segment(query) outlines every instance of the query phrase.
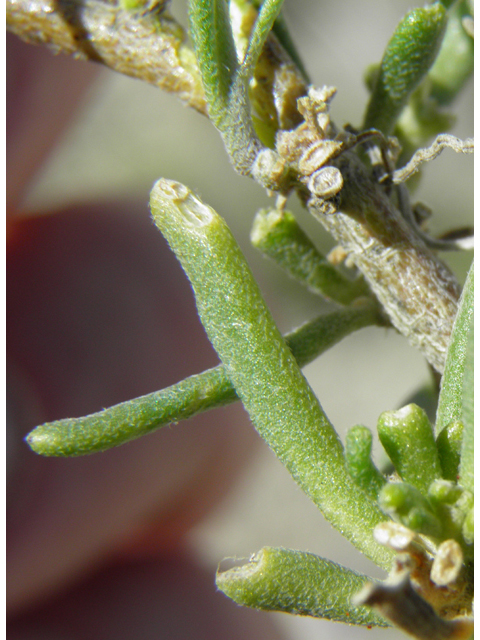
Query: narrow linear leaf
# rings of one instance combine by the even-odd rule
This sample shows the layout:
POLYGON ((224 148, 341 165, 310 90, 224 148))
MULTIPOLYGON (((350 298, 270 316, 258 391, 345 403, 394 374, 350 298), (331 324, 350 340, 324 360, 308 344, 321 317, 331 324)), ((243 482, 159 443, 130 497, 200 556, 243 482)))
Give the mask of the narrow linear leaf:
POLYGON ((446 10, 439 2, 429 6, 415 9, 406 15, 397 27, 386 49, 367 110, 364 122, 364 129, 377 128, 386 135, 391 134, 397 119, 411 94, 425 76, 435 59, 441 45, 447 23, 446 10))
MULTIPOLYGON (((310 80, 302 60, 294 42, 290 34, 286 23, 281 12, 275 20, 272 30, 282 46, 303 75, 304 80, 310 84, 310 80)), ((258 8, 262 4, 261 0, 253 0, 253 5, 258 8)))
POLYGON ((190 29, 195 51, 202 77, 205 92, 209 108, 209 115, 215 125, 218 118, 222 118, 224 112, 228 107, 231 89, 238 66, 237 57, 228 14, 228 8, 225 0, 190 0, 189 7, 190 29))
POLYGON ((448 424, 454 421, 463 421, 464 401, 464 381, 466 373, 466 364, 469 347, 468 343, 470 330, 472 325, 474 298, 474 270, 472 262, 460 300, 457 314, 452 332, 446 359, 445 371, 442 380, 436 419, 436 431, 438 435, 448 424))
POLYGON ((217 587, 238 604, 268 611, 280 611, 300 615, 306 615, 350 624, 370 626, 388 626, 387 622, 379 616, 365 607, 353 607, 350 600, 364 585, 368 578, 349 569, 310 553, 278 548, 264 547, 245 564, 217 574, 216 581, 217 587))
POLYGON ((474 319, 472 314, 470 322, 470 327, 467 339, 466 350, 465 369, 463 383, 462 414, 464 429, 460 464, 459 483, 473 493, 474 491, 474 319))
MULTIPOLYGON (((38 454, 48 456, 79 456, 109 449, 145 435, 163 426, 186 419, 205 411, 229 404, 238 400, 234 387, 222 364, 214 368, 193 376, 160 391, 136 398, 84 417, 63 419, 38 426, 27 437, 28 445, 38 454)), ((287 343, 300 366, 304 366, 352 332, 377 322, 377 310, 367 303, 354 308, 341 310, 322 315, 294 330, 285 337, 287 343)))
POLYGON ((383 318, 379 317, 377 305, 367 299, 353 306, 321 316, 316 319, 302 325, 285 336, 286 342, 293 354, 299 366, 303 367, 329 348, 354 331, 371 325, 384 326, 383 318))
POLYGON ((239 68, 226 0, 189 0, 190 30, 207 100, 209 117, 221 134, 227 151, 236 170, 243 175, 250 175, 251 168, 259 151, 262 146, 255 133, 248 103, 245 77, 238 73, 239 68))
MULTIPOLYGON (((446 106, 452 103, 472 77, 474 64, 473 25, 473 6, 470 0, 457 0, 453 2, 441 2, 448 10, 448 22, 440 50, 426 77, 411 96, 407 105, 400 115, 395 127, 394 134, 401 144, 402 150, 397 166, 405 164, 419 148, 424 146, 439 134, 443 134, 451 128, 455 121, 455 116, 445 110, 446 106)), ((419 175, 414 180, 418 181, 419 175)))
POLYGON ((256 21, 252 33, 249 45, 243 62, 241 66, 241 72, 244 77, 248 81, 252 75, 266 40, 281 9, 284 0, 265 0, 262 4, 256 21))
MULTIPOLYGON (((274 148, 276 130, 281 129, 290 129, 299 124, 302 118, 297 108, 297 99, 306 93, 306 78, 290 54, 292 49, 285 49, 283 45, 288 39, 288 32, 283 30, 284 40, 281 44, 273 33, 269 33, 251 74, 246 74, 244 86, 247 90, 252 120, 257 134, 263 144, 270 148, 274 148)), ((257 5, 247 0, 230 0, 230 14, 233 34, 237 50, 237 58, 244 61, 258 14, 257 5)), ((279 27, 280 14, 275 21, 273 30, 279 27)))
POLYGON ((251 243, 266 256, 274 261, 292 277, 315 293, 341 304, 349 304, 355 299, 361 296, 370 295, 370 290, 363 279, 350 280, 338 271, 318 250, 298 224, 294 216, 289 211, 281 211, 273 209, 262 209, 256 214, 251 233, 251 243))
POLYGON ((80 456, 109 449, 145 435, 161 427, 193 416, 199 413, 236 401, 238 398, 232 385, 226 375, 223 367, 217 367, 193 376, 163 390, 121 403, 99 412, 79 418, 69 418, 43 424, 35 428, 27 437, 27 442, 33 451, 43 456, 80 456))
POLYGON ((358 548, 381 566, 389 568, 392 554, 372 540, 372 529, 385 518, 382 512, 355 484, 347 472, 341 442, 274 323, 242 254, 224 221, 212 209, 201 202, 182 184, 160 179, 152 190, 150 204, 155 223, 166 238, 180 261, 194 289, 199 316, 213 345, 220 357, 254 425, 294 478, 334 526, 358 548), (310 455, 304 455, 306 446, 310 455))
MULTIPOLYGON (((275 55, 271 55, 272 47, 268 50, 262 58, 263 65, 259 72, 260 82, 255 82, 251 85, 255 70, 266 41, 283 4, 283 0, 265 0, 262 4, 253 27, 246 52, 237 77, 234 90, 235 102, 238 106, 240 120, 248 118, 251 123, 255 122, 257 134, 270 146, 274 146, 275 131, 279 125, 277 120, 281 102, 279 91, 274 89, 274 77, 278 74, 272 69, 277 67, 276 71, 281 75, 278 63, 272 65, 275 55), (268 79, 272 75, 272 85, 268 86, 268 79), (252 119, 252 105, 254 114, 252 119), (249 102, 249 95, 252 102, 249 102)), ((237 126, 235 118, 232 122, 234 140, 237 126)), ((236 150, 236 156, 240 158, 243 153, 236 150)), ((289 83, 285 80, 285 86, 289 83)))

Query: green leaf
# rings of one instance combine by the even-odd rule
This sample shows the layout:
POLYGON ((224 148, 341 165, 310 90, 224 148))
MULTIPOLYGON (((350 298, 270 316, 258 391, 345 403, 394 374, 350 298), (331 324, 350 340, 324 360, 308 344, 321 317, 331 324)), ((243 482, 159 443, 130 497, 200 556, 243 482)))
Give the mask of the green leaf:
MULTIPOLYGON (((272 30, 280 43, 300 71, 307 83, 311 83, 305 68, 302 60, 298 52, 295 44, 291 37, 286 23, 281 13, 276 18, 272 28, 272 30)), ((253 0, 252 4, 258 8, 262 4, 261 0, 253 0)))
POLYGON ((443 479, 437 479, 429 486, 429 498, 436 504, 454 504, 463 495, 464 491, 456 482, 443 479))
POLYGON ((445 8, 439 3, 412 10, 398 25, 386 49, 369 103, 364 122, 364 129, 377 128, 387 136, 392 133, 396 121, 410 96, 429 70, 437 55, 445 32, 447 21, 445 8))
POLYGON ((256 214, 251 233, 251 243, 266 256, 273 260, 294 278, 312 291, 316 293, 341 304, 349 304, 355 299, 361 296, 370 295, 370 290, 363 279, 350 280, 341 274, 317 249, 298 224, 291 212, 272 209, 262 209, 256 214))
MULTIPOLYGON (((413 93, 395 125, 394 134, 398 139, 403 150, 397 161, 397 167, 406 164, 418 148, 426 145, 432 138, 447 131, 454 125, 455 117, 444 108, 454 100, 473 74, 473 40, 464 27, 464 19, 471 16, 468 0, 457 2, 441 3, 445 6, 454 4, 448 15, 448 22, 441 47, 433 65, 424 80, 413 93)), ((419 175, 410 184, 410 188, 418 181, 419 175)))
POLYGON ((312 361, 319 355, 351 333, 367 326, 374 325, 382 326, 382 319, 379 320, 377 306, 366 299, 362 304, 320 316, 316 319, 301 326, 285 336, 286 342, 293 354, 299 366, 302 367, 312 361))
POLYGON ((465 401, 464 388, 469 347, 469 335, 472 330, 473 324, 474 286, 474 269, 472 263, 464 286, 451 336, 450 342, 447 354, 444 374, 442 380, 436 419, 436 430, 438 435, 448 424, 454 421, 463 422, 465 401))
POLYGON ((358 486, 360 486, 372 499, 376 500, 379 492, 386 482, 384 476, 380 473, 371 460, 372 440, 372 434, 368 428, 361 425, 356 425, 349 430, 346 437, 346 459, 348 471, 358 486))
POLYGON ((449 15, 448 23, 443 42, 437 58, 428 75, 431 84, 430 95, 439 104, 444 106, 451 103, 472 76, 474 67, 474 48, 473 39, 464 28, 463 19, 471 15, 467 1, 456 2, 449 15))
POLYGON ((472 540, 465 536, 465 521, 471 509, 473 509, 474 499, 473 494, 468 490, 453 481, 441 480, 437 480, 429 487, 429 501, 436 511, 437 515, 441 522, 443 530, 442 539, 455 539, 462 547, 465 558, 473 558, 473 550, 471 546, 472 540))
POLYGON ((266 40, 281 9, 284 0, 265 0, 262 4, 252 32, 249 45, 243 62, 241 66, 241 72, 247 83, 253 74, 257 62, 266 40))
POLYGON ((450 423, 441 431, 436 440, 436 444, 442 469, 443 478, 447 480, 456 481, 459 471, 464 427, 462 422, 458 421, 454 421, 450 423))
POLYGON ((440 0, 442 5, 447 9, 451 7, 457 0, 440 0))
POLYGON ((433 432, 432 426, 424 410, 413 403, 397 411, 390 411, 382 413, 378 421, 378 433, 381 442, 401 478, 418 489, 426 495, 430 484, 436 479, 442 477, 442 471, 433 432))
POLYGON ((463 385, 462 408, 462 416, 464 427, 464 432, 461 455, 459 478, 459 483, 473 493, 474 491, 474 383, 474 319, 472 314, 467 338, 465 366, 463 385))
POLYGON ((381 490, 378 498, 381 508, 395 520, 399 522, 413 531, 441 539, 443 537, 443 529, 442 524, 429 501, 417 488, 405 482, 392 482, 385 485, 381 490))
POLYGON ((307 90, 305 76, 300 69, 299 60, 280 15, 276 17, 273 27, 276 37, 269 31, 270 19, 266 24, 264 18, 276 8, 272 3, 265 5, 260 17, 258 11, 258 3, 247 0, 230 0, 230 12, 233 34, 239 60, 245 60, 247 50, 254 51, 258 59, 250 61, 247 69, 244 65, 239 74, 245 81, 243 85, 248 92, 248 102, 256 132, 263 144, 272 149, 275 147, 275 134, 278 129, 292 129, 301 122, 302 117, 297 108, 297 98, 305 94, 307 90), (279 33, 281 37, 280 45, 278 41, 279 33))
POLYGON ((245 75, 239 73, 239 67, 227 7, 225 0, 189 0, 190 30, 208 105, 209 117, 221 134, 228 153, 236 170, 243 175, 250 175, 252 166, 262 146, 255 133, 248 103, 245 75))
MULTIPOLYGON (((28 445, 38 454, 48 456, 79 456, 105 450, 140 437, 171 423, 186 419, 199 413, 237 401, 238 397, 223 365, 200 373, 162 390, 114 406, 99 412, 80 418, 69 418, 48 423, 36 427, 27 437, 28 445)), ((304 366, 352 332, 377 322, 377 311, 369 303, 322 315, 291 332, 285 338, 299 365, 304 366)))
POLYGON ((190 29, 195 52, 201 72, 205 92, 209 108, 209 117, 217 126, 217 121, 220 123, 229 104, 231 91, 238 67, 237 55, 232 34, 228 12, 228 7, 225 0, 190 0, 189 7, 190 29))
POLYGON ((217 367, 193 376, 165 389, 116 405, 102 411, 79 418, 69 418, 43 424, 35 428, 26 438, 31 449, 42 456, 80 456, 106 450, 140 437, 168 424, 189 418, 197 414, 238 400, 233 386, 226 375, 223 367, 217 367))
POLYGON ((351 599, 364 585, 367 577, 310 553, 278 548, 264 547, 245 564, 217 574, 216 583, 218 588, 238 604, 268 611, 280 611, 300 615, 305 615, 357 625, 376 626, 388 626, 385 620, 365 607, 354 607, 351 603, 351 599))
POLYGON ((255 281, 238 246, 225 223, 211 208, 205 205, 184 186, 167 180, 159 180, 153 188, 150 202, 155 223, 166 238, 180 261, 193 287, 200 319, 255 427, 302 488, 335 527, 366 555, 383 567, 390 567, 391 553, 373 540, 372 529, 385 518, 382 512, 355 484, 346 470, 342 444, 277 328, 265 304, 255 281))

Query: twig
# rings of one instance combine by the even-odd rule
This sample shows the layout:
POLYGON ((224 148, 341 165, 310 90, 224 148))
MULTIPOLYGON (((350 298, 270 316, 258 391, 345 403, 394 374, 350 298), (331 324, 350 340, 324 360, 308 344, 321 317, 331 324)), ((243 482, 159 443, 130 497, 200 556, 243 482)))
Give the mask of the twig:
POLYGON ((73 56, 78 59, 99 62, 116 71, 145 81, 177 95, 181 100, 201 113, 206 114, 207 109, 199 73, 194 54, 186 43, 186 36, 182 27, 164 10, 144 12, 127 11, 117 5, 95 0, 7 0, 7 28, 27 42, 33 44, 45 44, 56 53, 62 52, 73 56))
POLYGON ((327 86, 319 90, 311 87, 307 97, 298 100, 305 122, 294 130, 277 134, 277 152, 298 174, 298 193, 304 200, 308 209, 336 239, 366 279, 395 327, 423 352, 427 359, 438 372, 443 372, 447 349, 461 291, 455 277, 442 262, 427 246, 390 200, 380 184, 373 179, 365 166, 351 149, 350 131, 338 133, 329 116, 328 104, 335 91, 327 86), (326 193, 313 188, 328 169, 333 170, 338 178, 338 189, 326 193), (318 152, 312 159, 312 148, 318 152))

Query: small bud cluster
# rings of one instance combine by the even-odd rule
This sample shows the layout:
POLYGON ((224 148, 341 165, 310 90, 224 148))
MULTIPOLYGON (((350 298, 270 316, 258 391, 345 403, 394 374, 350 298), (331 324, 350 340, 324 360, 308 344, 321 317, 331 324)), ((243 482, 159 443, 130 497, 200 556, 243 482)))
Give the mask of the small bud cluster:
MULTIPOLYGON (((418 639, 436 638, 469 639, 473 630, 471 577, 473 550, 473 529, 468 518, 473 511, 473 494, 458 482, 445 477, 459 477, 459 461, 450 438, 446 443, 444 438, 435 439, 432 426, 425 412, 416 405, 411 404, 396 411, 384 412, 377 422, 379 438, 396 470, 390 478, 381 477, 370 458, 371 448, 371 435, 366 427, 353 427, 348 434, 346 444, 347 466, 352 477, 394 520, 376 525, 373 533, 376 542, 396 552, 395 562, 387 580, 380 584, 368 583, 354 599, 354 604, 371 606, 397 626, 418 639)), ((463 425, 454 424, 453 434, 463 431, 463 425)))

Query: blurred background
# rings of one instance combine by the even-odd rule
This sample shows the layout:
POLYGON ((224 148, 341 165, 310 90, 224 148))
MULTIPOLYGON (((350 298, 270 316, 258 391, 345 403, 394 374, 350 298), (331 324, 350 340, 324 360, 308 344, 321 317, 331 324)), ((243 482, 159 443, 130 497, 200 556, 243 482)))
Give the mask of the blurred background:
MULTIPOLYGON (((282 272, 255 252, 248 241, 254 213, 269 202, 261 187, 233 173, 219 136, 206 118, 182 105, 177 99, 143 83, 102 69, 77 109, 72 123, 33 181, 21 209, 27 215, 40 215, 70 206, 106 201, 143 201, 138 213, 148 218, 148 194, 153 182, 161 176, 185 183, 224 216, 242 248, 278 324, 283 333, 328 309, 328 304, 291 282, 282 272)), ((265 545, 282 546, 311 551, 373 576, 382 577, 380 572, 327 524, 266 447, 260 446, 226 497, 188 535, 188 545, 211 573, 223 557, 245 558, 265 545)), ((385 46, 398 21, 412 5, 410 1, 336 0, 286 0, 284 10, 292 35, 314 84, 336 86, 338 91, 331 108, 332 119, 338 124, 360 125, 368 94, 362 80, 367 65, 380 61, 385 46)), ((374 430, 379 413, 402 406, 431 378, 423 357, 394 331, 371 328, 352 335, 304 369, 327 414, 343 438, 348 427, 361 423, 374 430)), ((429 205, 435 213, 429 226, 433 234, 472 223, 473 199, 473 159, 446 150, 435 162, 426 165, 415 198, 429 205)), ((311 619, 271 614, 288 639, 332 638, 372 639, 401 637, 397 633, 349 627, 311 619)), ((452 133, 463 138, 473 135, 473 88, 467 87, 452 108, 458 119, 452 133)), ((332 240, 293 198, 287 206, 296 213, 300 222, 322 251, 327 252, 334 246, 332 240)), ((471 252, 444 256, 462 282, 472 257, 471 252)), ((185 25, 187 16, 183 2, 173 1, 172 13, 185 25)), ((181 350, 172 357, 183 359, 181 350)))

